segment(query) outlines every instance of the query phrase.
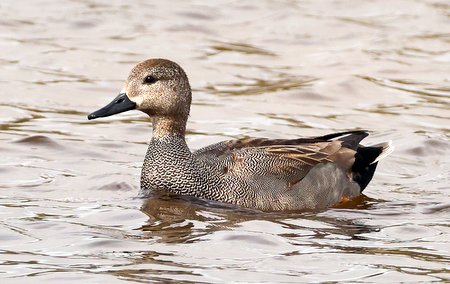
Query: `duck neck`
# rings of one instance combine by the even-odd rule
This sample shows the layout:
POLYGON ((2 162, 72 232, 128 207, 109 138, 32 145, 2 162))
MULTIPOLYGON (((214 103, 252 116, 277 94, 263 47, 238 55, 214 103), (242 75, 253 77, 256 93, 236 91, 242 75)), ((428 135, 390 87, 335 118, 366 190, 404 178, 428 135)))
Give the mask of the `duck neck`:
POLYGON ((168 117, 160 116, 156 116, 152 118, 153 122, 153 139, 161 139, 166 137, 173 136, 181 138, 184 140, 186 128, 186 123, 187 119, 181 118, 168 117))

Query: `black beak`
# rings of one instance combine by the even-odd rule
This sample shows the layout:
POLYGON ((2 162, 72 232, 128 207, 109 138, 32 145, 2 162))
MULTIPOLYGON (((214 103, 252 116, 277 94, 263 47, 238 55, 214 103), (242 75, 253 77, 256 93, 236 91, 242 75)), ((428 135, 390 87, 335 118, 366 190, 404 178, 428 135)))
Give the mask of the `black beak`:
POLYGON ((95 119, 101 117, 106 117, 115 114, 123 112, 137 108, 136 107, 136 103, 132 102, 125 93, 121 93, 110 103, 104 107, 88 115, 88 120, 95 119))

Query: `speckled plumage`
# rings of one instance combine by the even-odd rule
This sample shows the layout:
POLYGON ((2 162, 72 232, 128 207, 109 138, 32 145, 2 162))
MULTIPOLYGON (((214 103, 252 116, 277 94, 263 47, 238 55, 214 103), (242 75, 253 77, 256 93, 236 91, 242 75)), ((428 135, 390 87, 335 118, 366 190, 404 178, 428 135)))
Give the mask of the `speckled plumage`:
POLYGON ((358 195, 365 188, 372 177, 379 159, 393 149, 387 143, 365 148, 358 143, 368 135, 365 131, 352 131, 332 134, 320 137, 285 140, 281 139, 249 138, 226 141, 208 146, 192 153, 185 142, 185 130, 191 102, 191 91, 186 74, 176 63, 162 59, 151 59, 140 63, 132 70, 124 88, 127 97, 136 104, 136 108, 146 113, 152 118, 154 134, 149 144, 141 175, 141 194, 145 196, 154 191, 160 191, 209 199, 267 211, 284 210, 320 209, 339 203, 343 197, 352 197, 358 195), (156 82, 145 83, 146 76, 152 76, 156 82))

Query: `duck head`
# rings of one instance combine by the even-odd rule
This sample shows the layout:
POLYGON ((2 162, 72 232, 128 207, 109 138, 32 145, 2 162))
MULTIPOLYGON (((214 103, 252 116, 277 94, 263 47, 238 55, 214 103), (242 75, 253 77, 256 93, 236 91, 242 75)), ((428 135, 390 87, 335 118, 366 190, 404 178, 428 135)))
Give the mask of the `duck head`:
POLYGON ((183 131, 189 114, 191 99, 191 90, 187 76, 181 67, 177 64, 171 61, 164 59, 149 59, 138 64, 132 69, 123 89, 117 97, 110 103, 104 107, 88 115, 89 120, 101 117, 105 117, 130 110, 137 109, 149 115, 153 120, 154 128, 163 122, 166 128, 172 126, 176 129, 165 129, 168 131, 183 131))

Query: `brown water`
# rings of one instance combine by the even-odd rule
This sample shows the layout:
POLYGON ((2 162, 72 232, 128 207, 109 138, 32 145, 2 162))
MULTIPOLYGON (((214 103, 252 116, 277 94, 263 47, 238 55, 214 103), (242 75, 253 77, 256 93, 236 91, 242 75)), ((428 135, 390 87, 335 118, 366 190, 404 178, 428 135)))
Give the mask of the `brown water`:
POLYGON ((228 283, 269 282, 450 282, 450 141, 450 6, 448 1, 216 1, 207 5, 202 1, 51 1, 23 1, 1 0, 0 5, 0 283, 104 283, 163 281, 228 283), (264 213, 232 209, 191 200, 137 199, 140 170, 152 126, 144 115, 135 111, 96 121, 87 121, 86 115, 110 101, 122 87, 123 81, 134 64, 150 57, 165 57, 178 62, 189 74, 194 93, 187 143, 194 149, 221 140, 246 136, 272 137, 276 138, 318 135, 355 128, 370 129, 374 133, 365 141, 368 145, 392 139, 397 151, 380 163, 376 175, 362 197, 345 207, 306 213, 264 213))

